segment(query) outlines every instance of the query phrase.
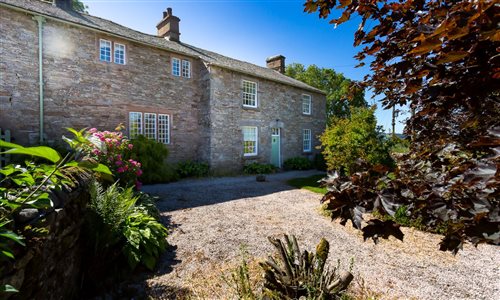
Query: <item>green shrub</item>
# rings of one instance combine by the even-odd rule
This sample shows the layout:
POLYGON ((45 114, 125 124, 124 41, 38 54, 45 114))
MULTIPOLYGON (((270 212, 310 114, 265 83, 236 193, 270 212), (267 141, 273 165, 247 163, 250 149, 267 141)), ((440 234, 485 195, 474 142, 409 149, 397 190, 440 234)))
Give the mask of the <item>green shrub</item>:
POLYGON ((209 170, 210 172, 209 166, 207 163, 203 162, 199 162, 188 160, 189 161, 184 161, 179 163, 177 166, 177 173, 180 178, 193 177, 204 177, 209 175, 209 170))
POLYGON ((352 108, 350 118, 333 118, 331 124, 325 131, 320 138, 322 143, 323 153, 329 170, 337 170, 343 173, 350 174, 357 171, 358 161, 360 159, 371 165, 381 165, 389 167, 394 167, 394 162, 389 153, 390 147, 390 143, 386 140, 385 136, 377 126, 377 122, 374 114, 375 107, 370 108, 352 108))
POLYGON ((135 194, 132 188, 121 188, 116 183, 105 189, 95 180, 90 185, 89 191, 91 196, 90 209, 87 220, 87 231, 91 249, 93 249, 96 260, 100 260, 104 257, 119 250, 125 257, 131 269, 135 269, 138 263, 141 263, 149 269, 153 269, 160 255, 166 248, 167 229, 155 218, 156 213, 152 212, 151 203, 152 199, 141 194, 135 194))
POLYGON ((286 170, 308 170, 312 168, 313 166, 312 162, 308 159, 304 157, 293 157, 295 158, 290 158, 286 160, 285 160, 283 165, 286 170))
POLYGON ((168 156, 168 149, 161 143, 151 139, 149 139, 141 135, 131 140, 132 148, 131 158, 137 161, 140 161, 142 165, 142 173, 140 180, 145 184, 162 183, 176 180, 175 170, 165 162, 165 161, 168 156))
POLYGON ((326 161, 322 153, 317 153, 319 154, 315 154, 314 159, 314 163, 313 161, 314 167, 318 170, 327 172, 327 166, 326 161))
POLYGON ((254 163, 249 164, 244 166, 243 170, 245 174, 268 174, 273 173, 276 171, 276 167, 274 165, 270 164, 262 164, 254 162, 254 163))

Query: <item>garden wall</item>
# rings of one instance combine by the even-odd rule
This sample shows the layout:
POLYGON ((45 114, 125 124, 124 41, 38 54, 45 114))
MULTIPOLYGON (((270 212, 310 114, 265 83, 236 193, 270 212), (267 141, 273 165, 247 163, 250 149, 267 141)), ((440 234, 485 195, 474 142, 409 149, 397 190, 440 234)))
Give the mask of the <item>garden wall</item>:
POLYGON ((0 284, 10 284, 21 292, 10 294, 9 299, 74 299, 78 294, 81 282, 83 251, 81 234, 86 204, 90 199, 85 187, 87 183, 80 183, 76 188, 62 192, 53 193, 51 198, 54 203, 54 208, 46 212, 33 209, 23 209, 16 218, 16 224, 17 228, 47 228, 49 232, 43 233, 28 229, 26 236, 26 247, 19 247, 15 253, 16 259, 13 263, 3 264, 5 268, 1 274, 7 274, 0 278, 0 284))

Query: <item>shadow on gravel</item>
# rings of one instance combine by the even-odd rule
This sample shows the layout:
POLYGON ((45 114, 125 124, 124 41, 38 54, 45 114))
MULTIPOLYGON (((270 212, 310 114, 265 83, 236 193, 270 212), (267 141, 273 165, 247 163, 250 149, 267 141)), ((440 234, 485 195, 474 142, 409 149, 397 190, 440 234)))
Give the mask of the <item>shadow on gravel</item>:
POLYGON ((194 180, 169 184, 152 186, 148 186, 144 191, 160 197, 157 205, 160 211, 164 212, 215 204, 245 198, 252 198, 289 190, 296 189, 286 184, 286 182, 289 178, 271 178, 263 182, 257 182, 254 177, 246 177, 242 178, 223 178, 199 180, 194 180))

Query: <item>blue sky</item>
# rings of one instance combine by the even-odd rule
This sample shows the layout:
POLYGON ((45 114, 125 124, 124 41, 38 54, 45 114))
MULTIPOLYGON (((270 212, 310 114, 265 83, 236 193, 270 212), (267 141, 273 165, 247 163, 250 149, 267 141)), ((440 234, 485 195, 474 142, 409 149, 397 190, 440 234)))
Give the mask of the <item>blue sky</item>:
MULTIPOLYGON (((353 34, 358 25, 357 19, 336 28, 323 19, 319 19, 318 15, 303 13, 303 0, 179 0, 175 1, 159 0, 84 0, 90 14, 107 19, 145 33, 156 34, 156 24, 161 20, 163 11, 168 7, 172 7, 174 15, 180 18, 181 41, 196 46, 238 59, 265 66, 265 59, 270 56, 281 54, 285 56, 287 64, 295 62, 307 65, 315 64, 320 67, 332 68, 351 79, 360 80, 370 71, 367 67, 355 68, 357 61, 352 57, 358 52, 353 46, 353 34)), ((387 132, 391 127, 391 112, 384 110, 378 105, 377 116, 378 122, 387 132)), ((404 125, 397 121, 396 132, 402 132, 404 125)), ((370 104, 374 103, 369 92, 366 99, 370 104)))

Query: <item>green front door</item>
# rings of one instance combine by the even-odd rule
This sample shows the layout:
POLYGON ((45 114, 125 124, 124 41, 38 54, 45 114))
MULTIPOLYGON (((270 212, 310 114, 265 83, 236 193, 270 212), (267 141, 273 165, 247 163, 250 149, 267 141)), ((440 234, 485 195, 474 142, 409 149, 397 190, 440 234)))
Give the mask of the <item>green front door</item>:
POLYGON ((279 168, 281 167, 280 150, 280 128, 272 128, 272 134, 271 138, 272 138, 271 159, 271 164, 279 168))

